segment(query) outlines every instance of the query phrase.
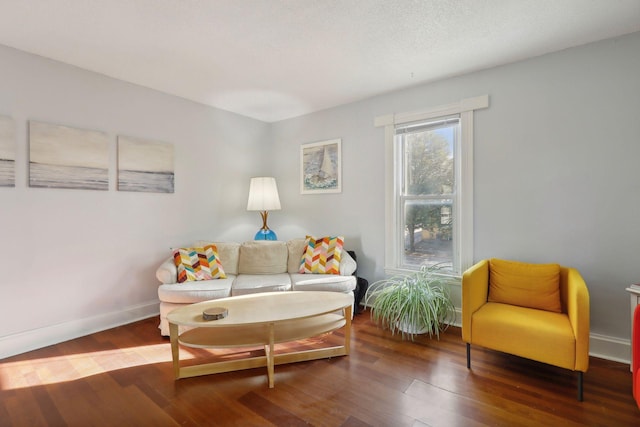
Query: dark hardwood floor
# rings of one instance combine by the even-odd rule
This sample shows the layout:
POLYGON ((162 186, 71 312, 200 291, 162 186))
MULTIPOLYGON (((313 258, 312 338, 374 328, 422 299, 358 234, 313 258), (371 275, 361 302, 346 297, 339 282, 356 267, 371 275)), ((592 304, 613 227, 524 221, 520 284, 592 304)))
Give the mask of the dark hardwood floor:
MULTIPOLYGON (((159 336, 156 317, 6 359, 0 360, 0 426, 299 426, 303 425, 356 427, 367 426, 640 426, 640 412, 631 395, 631 376, 628 365, 592 358, 590 368, 584 378, 584 402, 576 401, 576 375, 571 372, 512 356, 478 348, 472 348, 472 369, 467 371, 465 346, 460 337, 460 328, 450 327, 438 340, 420 336, 415 342, 404 341, 373 325, 366 312, 355 317, 352 332, 352 352, 350 356, 275 367, 275 388, 268 390, 266 368, 212 375, 174 381, 168 339, 159 336)), ((237 356, 242 350, 215 351, 182 349, 182 355, 192 355, 199 362, 205 359, 237 356)), ((323 340, 340 341, 341 331, 332 335, 291 344, 296 347, 317 346, 323 340)))

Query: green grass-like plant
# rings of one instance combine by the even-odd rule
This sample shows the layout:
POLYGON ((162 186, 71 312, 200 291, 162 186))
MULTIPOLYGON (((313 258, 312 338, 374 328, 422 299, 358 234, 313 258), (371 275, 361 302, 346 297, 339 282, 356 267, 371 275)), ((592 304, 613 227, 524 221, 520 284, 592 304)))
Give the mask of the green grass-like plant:
POLYGON ((415 335, 428 333, 431 338, 434 334, 439 340, 439 333, 447 328, 449 324, 455 322, 455 308, 451 300, 449 288, 447 285, 448 277, 437 272, 444 266, 439 264, 432 266, 424 266, 418 271, 407 275, 397 276, 375 282, 369 287, 365 296, 365 305, 370 307, 372 320, 384 329, 389 329, 393 334, 401 332, 403 340, 410 337, 412 341, 415 335))

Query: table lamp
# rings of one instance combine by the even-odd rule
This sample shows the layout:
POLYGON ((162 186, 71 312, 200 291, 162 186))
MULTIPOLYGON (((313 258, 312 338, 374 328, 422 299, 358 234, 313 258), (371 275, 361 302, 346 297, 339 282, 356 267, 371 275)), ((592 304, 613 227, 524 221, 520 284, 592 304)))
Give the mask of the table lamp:
POLYGON ((277 240, 276 233, 267 226, 268 211, 281 209, 275 177, 253 177, 250 182, 249 197, 248 199, 247 210, 252 211, 259 211, 263 221, 262 227, 255 235, 254 240, 277 240))

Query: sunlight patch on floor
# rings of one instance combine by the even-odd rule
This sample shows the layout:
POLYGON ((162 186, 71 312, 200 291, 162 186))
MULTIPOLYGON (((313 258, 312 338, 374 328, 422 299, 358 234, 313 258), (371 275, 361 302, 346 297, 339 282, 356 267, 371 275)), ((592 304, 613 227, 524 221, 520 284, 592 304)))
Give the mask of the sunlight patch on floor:
MULTIPOLYGON (((84 353, 0 363, 0 389, 9 390, 72 381, 107 372, 151 364, 172 362, 170 344, 157 344, 152 345, 84 353)), ((192 359, 190 352, 181 350, 181 359, 192 359)))

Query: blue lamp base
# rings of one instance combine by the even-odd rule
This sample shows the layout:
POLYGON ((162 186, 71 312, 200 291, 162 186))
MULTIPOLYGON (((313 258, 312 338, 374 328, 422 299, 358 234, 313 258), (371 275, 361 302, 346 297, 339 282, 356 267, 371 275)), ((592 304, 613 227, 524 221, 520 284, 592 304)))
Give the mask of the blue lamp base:
POLYGON ((260 229, 256 234, 254 238, 254 240, 277 240, 277 237, 275 232, 267 228, 268 229, 260 229))

